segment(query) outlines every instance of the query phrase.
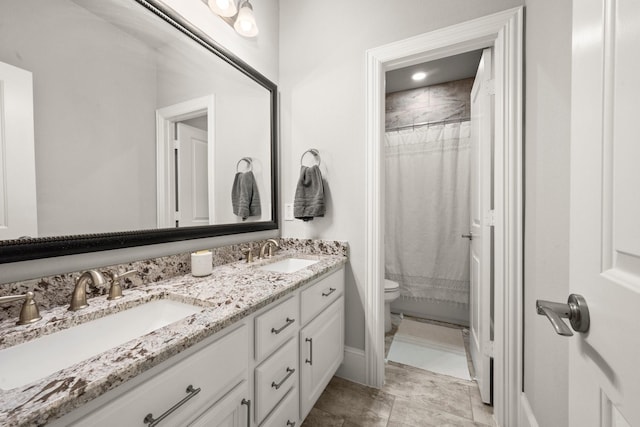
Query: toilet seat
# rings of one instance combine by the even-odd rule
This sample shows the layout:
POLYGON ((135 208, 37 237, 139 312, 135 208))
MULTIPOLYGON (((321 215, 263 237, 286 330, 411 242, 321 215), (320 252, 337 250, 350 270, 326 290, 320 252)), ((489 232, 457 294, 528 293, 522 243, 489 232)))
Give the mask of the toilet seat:
POLYGON ((385 279, 385 282, 384 287, 385 293, 392 292, 399 290, 399 285, 397 282, 387 279, 385 279))

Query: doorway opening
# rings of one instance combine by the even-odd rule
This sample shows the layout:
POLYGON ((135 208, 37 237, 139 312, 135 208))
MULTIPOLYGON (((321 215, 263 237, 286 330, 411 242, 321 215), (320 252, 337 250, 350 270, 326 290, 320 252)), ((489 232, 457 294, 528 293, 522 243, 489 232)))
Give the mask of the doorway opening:
POLYGON ((156 110, 157 196, 157 224, 158 228, 210 225, 215 223, 215 216, 213 191, 214 185, 214 163, 215 145, 214 111, 215 97, 211 95, 183 102, 156 110))
POLYGON ((493 84, 495 116, 492 120, 494 128, 493 173, 494 208, 490 219, 493 223, 494 254, 493 271, 494 295, 494 342, 488 347, 493 357, 493 368, 489 374, 493 381, 494 414, 498 425, 517 425, 520 407, 522 360, 522 175, 522 8, 516 8, 445 28, 367 51, 366 131, 367 151, 367 182, 365 279, 365 376, 368 386, 381 387, 384 382, 384 263, 385 259, 384 208, 386 203, 384 191, 385 171, 383 164, 384 110, 384 84, 385 72, 481 49, 492 49, 495 75, 493 84))
POLYGON ((385 205, 384 210, 385 356, 386 360, 469 381, 476 379, 482 401, 491 404, 491 254, 492 232, 483 212, 493 210, 491 177, 493 96, 488 87, 493 78, 491 47, 468 52, 386 72, 385 99, 385 127, 383 155, 385 205))

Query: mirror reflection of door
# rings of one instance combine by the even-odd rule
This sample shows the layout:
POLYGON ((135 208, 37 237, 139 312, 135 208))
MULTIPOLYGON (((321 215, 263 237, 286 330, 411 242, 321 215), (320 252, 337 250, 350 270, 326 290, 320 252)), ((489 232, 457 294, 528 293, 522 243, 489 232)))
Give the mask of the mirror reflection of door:
POLYGON ((37 226, 36 189, 34 143, 33 81, 31 72, 0 61, 0 240, 28 237, 38 237, 37 226))
POLYGON ((175 151, 176 159, 175 163, 177 170, 175 174, 176 182, 176 210, 175 219, 176 227, 200 226, 209 224, 208 170, 207 115, 200 117, 176 123, 176 139, 177 143, 175 151))

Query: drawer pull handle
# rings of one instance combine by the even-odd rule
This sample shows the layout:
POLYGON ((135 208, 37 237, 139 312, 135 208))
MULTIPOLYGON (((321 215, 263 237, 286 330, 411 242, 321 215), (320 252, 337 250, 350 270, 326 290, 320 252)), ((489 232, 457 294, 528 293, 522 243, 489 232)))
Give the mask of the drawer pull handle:
POLYGON ((310 365, 312 365, 313 352, 313 347, 312 338, 307 338, 306 337, 305 342, 309 342, 310 346, 310 348, 309 359, 305 359, 305 363, 307 363, 310 365))
POLYGON ((200 387, 196 389, 191 385, 189 385, 186 390, 187 396, 185 397, 169 409, 157 418, 153 417, 152 413, 147 414, 143 421, 145 424, 149 424, 149 427, 153 427, 157 425, 176 410, 201 391, 200 387))
POLYGON ((279 328, 278 329, 274 328, 271 329, 271 333, 278 334, 280 333, 286 328, 295 322, 295 319, 292 319, 287 317, 285 325, 279 328))
POLYGON ((330 286, 329 291, 330 292, 324 293, 323 291, 322 296, 325 297, 326 297, 330 295, 337 290, 335 289, 337 288, 331 288, 330 286))
POLYGON ((297 422, 293 422, 289 420, 287 420, 287 424, 286 425, 291 427, 295 427, 296 423, 297 422))
POLYGON ((281 387, 286 380, 295 372, 295 371, 296 370, 288 367, 286 369, 287 374, 279 383, 273 382, 272 382, 271 386, 277 390, 281 387))
POLYGON ((246 405, 247 407, 247 427, 250 427, 251 425, 251 418, 250 414, 251 410, 251 400, 248 400, 243 398, 241 402, 242 405, 246 405))

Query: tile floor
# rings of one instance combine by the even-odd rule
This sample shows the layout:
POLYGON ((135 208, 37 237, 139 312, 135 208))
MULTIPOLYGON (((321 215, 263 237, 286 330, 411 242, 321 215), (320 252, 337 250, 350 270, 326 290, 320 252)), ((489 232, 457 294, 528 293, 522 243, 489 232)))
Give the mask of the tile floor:
MULTIPOLYGON (((477 386, 474 381, 467 381, 427 371, 393 362, 387 362, 385 374, 386 378, 384 387, 380 390, 371 388, 336 377, 333 378, 303 423, 302 427, 356 427, 385 426, 389 427, 468 426, 494 426, 491 407, 482 403, 477 386)), ((385 337, 387 342, 386 351, 388 350, 400 320, 398 316, 393 316, 394 329, 385 337)), ((468 333, 464 334, 465 344, 468 348, 468 333)))

